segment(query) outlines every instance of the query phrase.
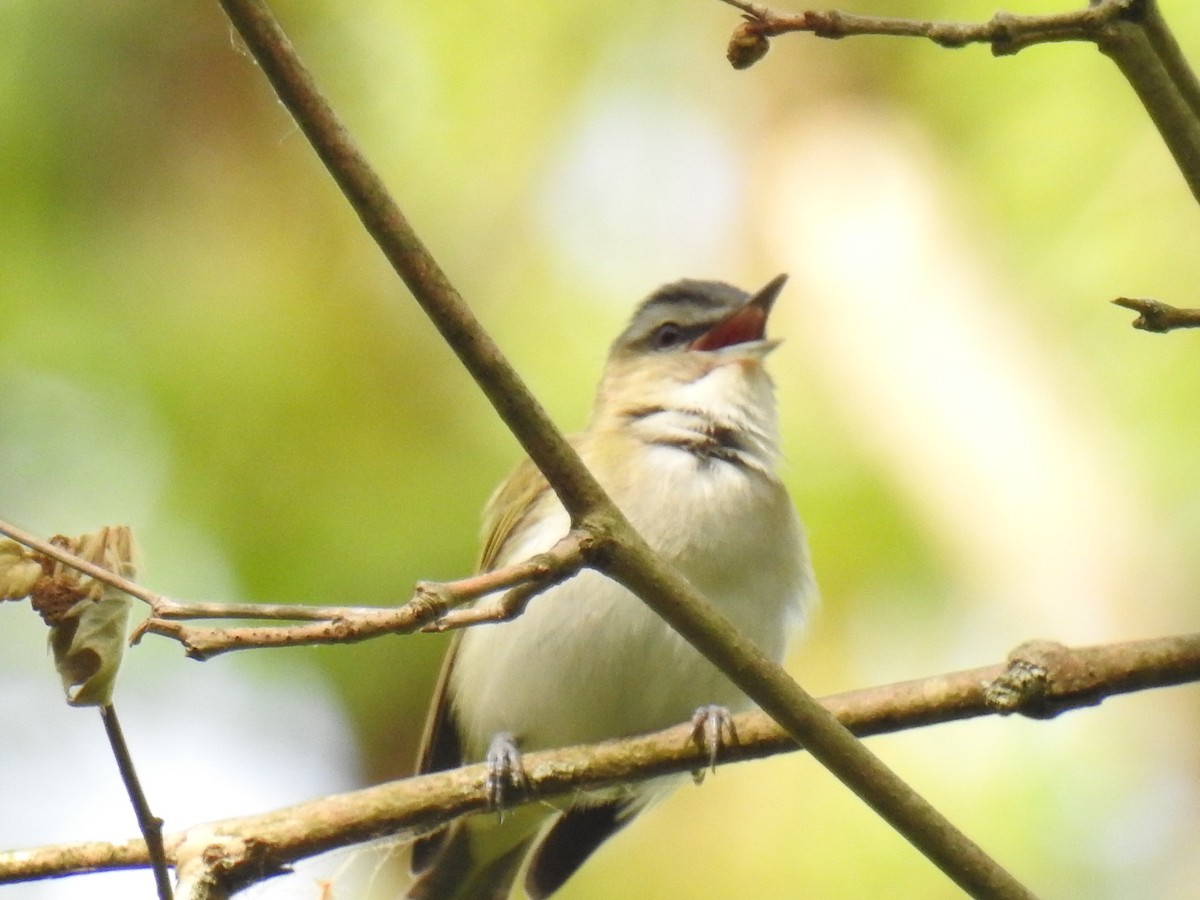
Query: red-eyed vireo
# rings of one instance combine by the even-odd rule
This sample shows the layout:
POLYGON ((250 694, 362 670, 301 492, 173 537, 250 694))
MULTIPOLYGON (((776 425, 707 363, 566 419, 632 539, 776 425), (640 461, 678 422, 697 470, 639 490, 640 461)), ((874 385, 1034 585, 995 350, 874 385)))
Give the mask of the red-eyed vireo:
MULTIPOLYGON (((663 287, 646 299, 611 348, 588 427, 570 440, 584 462, 641 535, 766 653, 778 661, 814 590, 802 526, 775 470, 779 454, 774 389, 762 361, 777 344, 764 338, 768 316, 786 278, 780 275, 754 296, 721 282, 683 280, 663 287)), ((476 626, 458 634, 446 659, 421 753, 419 771, 428 772, 484 760, 501 770, 516 752, 585 743, 668 727, 691 717, 747 708, 749 701, 733 684, 636 597, 595 571, 585 571, 534 598, 523 614, 509 622, 476 626)), ((414 848, 412 898, 443 900, 506 898, 526 857, 525 889, 532 898, 547 897, 560 887, 598 846, 677 779, 662 779, 641 785, 577 795, 556 805, 534 802, 504 814, 471 816, 419 841, 414 848)), ((509 565, 549 549, 570 529, 568 516, 538 470, 526 459, 497 490, 486 508, 482 570, 509 565)))

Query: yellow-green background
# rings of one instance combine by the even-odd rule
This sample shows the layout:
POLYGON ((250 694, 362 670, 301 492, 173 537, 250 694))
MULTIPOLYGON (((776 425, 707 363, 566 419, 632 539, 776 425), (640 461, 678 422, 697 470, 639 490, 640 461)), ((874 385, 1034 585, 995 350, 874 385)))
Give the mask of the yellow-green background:
MULTIPOLYGON (((449 275, 564 429, 582 425, 607 344, 638 297, 677 276, 720 277, 753 288, 782 270, 793 274, 773 327, 789 485, 809 528, 824 605, 788 666, 814 692, 825 693, 994 662, 1027 637, 1099 642, 1194 630, 1200 567, 1200 335, 1137 333, 1107 300, 1126 293, 1197 306, 1200 216, 1171 160, 1117 69, 1089 45, 1040 46, 1009 59, 904 40, 780 38, 760 65, 738 74, 722 58, 737 12, 716 2, 278 2, 283 25, 449 275)), ((214 4, 10 0, 0 6, 0 516, 43 534, 131 523, 145 552, 145 583, 175 597, 276 602, 395 604, 417 580, 462 576, 473 563, 479 507, 517 455, 515 444, 381 259, 214 4)), ((1049 723, 987 720, 873 740, 872 747, 1037 892, 1048 897, 1192 897, 1200 874, 1200 706, 1194 686, 1115 700, 1049 723)), ((443 642, 419 637, 190 662, 158 638, 132 651, 116 700, 169 830, 406 773, 443 642)), ((725 768, 699 790, 687 787, 621 835, 563 893, 563 897, 954 898, 958 891, 806 756, 725 768)), ((15 605, 0 612, 0 846, 133 833, 94 715, 62 706, 37 619, 15 605)), ((374 849, 335 871, 336 897, 388 896, 393 876, 374 849)), ((0 889, 0 896, 89 897, 151 887, 108 877, 0 889)), ((990 2, 873 2, 846 7, 865 12, 983 20, 990 2)), ((1200 56, 1200 10, 1176 0, 1163 6, 1186 51, 1200 56)), ((261 896, 317 897, 313 880, 268 885, 261 896)), ((1054 12, 1065 5, 1024 3, 1018 12, 1054 12)))

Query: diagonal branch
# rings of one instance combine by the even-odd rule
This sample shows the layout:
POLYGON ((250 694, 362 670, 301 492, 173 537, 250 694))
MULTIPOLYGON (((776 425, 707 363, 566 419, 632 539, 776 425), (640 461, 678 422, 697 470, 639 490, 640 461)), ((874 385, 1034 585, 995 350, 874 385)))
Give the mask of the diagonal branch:
MULTIPOLYGON (((826 697, 823 705, 855 734, 864 737, 991 715, 1020 714, 1041 720, 1124 693, 1200 681, 1200 633, 1073 649, 1043 640, 1017 646, 1004 663, 826 697)), ((458 816, 487 809, 485 765, 474 765, 315 800, 269 813, 211 823, 165 837, 168 859, 180 870, 200 867, 230 888, 318 853, 385 836, 410 838, 458 816)), ((524 760, 531 791, 525 802, 547 802, 585 790, 694 770, 707 764, 707 751, 696 743, 690 722, 654 734, 526 755, 524 760)), ((0 884, 100 870, 147 866, 146 846, 138 840, 120 844, 93 842, 50 846, 23 851, 0 852, 0 884)), ((795 742, 763 713, 749 713, 736 717, 737 744, 722 750, 724 764, 797 751, 795 742)))
POLYGON ((1098 32, 1097 41, 1099 49, 1112 59, 1133 88, 1153 121, 1195 198, 1200 202, 1200 85, 1160 12, 1155 0, 1141 0, 1131 11, 1134 15, 1117 19, 1098 32))
POLYGON ((132 805, 147 848, 148 859, 154 875, 156 888, 159 900, 172 900, 173 896, 162 834, 163 820, 153 814, 139 778, 113 704, 109 703, 100 707, 101 718, 117 764, 121 778, 132 805))
POLYGON ((260 0, 219 0, 252 55, 369 232, 404 283, 539 469, 544 473, 575 522, 606 502, 602 490, 458 293, 429 252, 314 81, 265 3, 260 0))
POLYGON ((589 531, 596 542, 596 567, 631 589, 777 721, 797 741, 959 885, 975 895, 1029 898, 1029 892, 872 754, 779 667, 767 658, 670 566, 657 557, 607 497, 442 273, 324 98, 262 0, 220 0, 226 12, 256 60, 381 249, 561 499, 575 527, 589 531))

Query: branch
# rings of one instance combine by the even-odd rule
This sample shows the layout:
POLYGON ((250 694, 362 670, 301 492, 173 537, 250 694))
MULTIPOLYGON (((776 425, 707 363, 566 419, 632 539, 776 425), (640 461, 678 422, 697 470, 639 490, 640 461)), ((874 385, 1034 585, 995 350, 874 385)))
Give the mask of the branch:
POLYGON ((1138 312, 1140 316, 1132 323, 1134 328, 1157 333, 1165 333, 1176 329, 1200 327, 1200 309, 1182 309, 1148 298, 1122 298, 1111 301, 1117 305, 1138 312))
MULTIPOLYGON (((1096 705, 1111 695, 1200 681, 1200 634, 1072 649, 1053 642, 1033 641, 1015 648, 1005 663, 836 695, 822 700, 825 708, 858 736, 864 737, 991 715, 1019 714, 1041 720, 1069 710, 1096 705)), ((474 765, 320 799, 264 814, 211 823, 166 837, 167 856, 179 871, 200 867, 219 888, 217 896, 309 856, 385 836, 411 838, 459 816, 488 809, 485 765, 474 765)), ((524 760, 531 792, 519 802, 543 802, 589 790, 703 768, 708 762, 707 750, 696 743, 691 722, 652 734, 587 746, 527 754, 524 760)), ((0 853, 0 884, 95 871, 148 865, 145 845, 138 840, 120 844, 91 842, 0 853)), ((762 712, 736 716, 737 743, 722 750, 724 764, 797 751, 796 743, 762 712)))
POLYGON ((347 607, 204 603, 192 604, 160 598, 151 615, 136 628, 132 640, 136 642, 148 632, 180 641, 189 657, 202 660, 230 651, 288 646, 352 643, 376 637, 426 631, 445 631, 482 621, 480 611, 492 608, 483 604, 476 610, 457 611, 453 608, 499 591, 506 591, 497 603, 499 607, 514 606, 514 614, 536 595, 576 574, 589 560, 596 544, 585 530, 573 529, 549 551, 514 565, 451 582, 419 582, 410 600, 397 608, 347 607), (183 625, 173 620, 200 618, 249 618, 305 621, 309 624, 228 628, 183 625))
POLYGON ((100 708, 101 717, 124 785, 134 810, 146 847, 154 877, 159 900, 172 900, 173 896, 162 834, 162 819, 153 814, 139 779, 113 704, 109 703, 100 708))
POLYGON ((861 34, 926 38, 944 47, 956 48, 971 43, 988 43, 994 55, 1010 55, 1035 44, 1066 41, 1090 41, 1114 61, 1136 92, 1174 158, 1194 197, 1200 202, 1200 84, 1153 0, 1096 0, 1083 9, 1059 14, 1023 16, 1000 12, 984 23, 957 23, 856 15, 837 11, 808 11, 786 16, 746 0, 722 0, 743 12, 743 22, 735 29, 726 52, 734 68, 746 68, 761 59, 770 47, 768 38, 789 32, 810 32, 819 37, 839 38, 861 34))
POLYGON ((0 533, 22 545, 35 551, 42 556, 59 562, 101 583, 109 585, 151 605, 164 599, 136 583, 79 555, 50 541, 45 541, 6 522, 0 520, 0 533))
MULTIPOLYGON (((985 23, 966 23, 861 15, 832 10, 782 14, 746 0, 722 0, 743 12, 744 23, 735 31, 731 46, 731 57, 738 55, 733 46, 757 37, 761 40, 789 32, 809 32, 818 37, 833 39, 862 35, 917 37, 930 40, 943 47, 958 48, 974 43, 989 43, 994 55, 1011 55, 1033 44, 1067 41, 1097 41, 1102 30, 1116 20, 1128 14, 1142 0, 1102 0, 1082 10, 1048 15, 1018 15, 1000 11, 985 23)), ((736 68, 744 68, 757 61, 762 54, 739 65, 739 59, 730 59, 736 68)))
POLYGON ((692 644, 814 756, 965 890, 994 897, 1027 897, 1031 894, 872 754, 779 667, 763 655, 674 570, 657 557, 606 495, 450 284, 331 109, 262 0, 221 0, 222 6, 275 89, 390 262, 563 502, 574 527, 589 531, 596 543, 596 568, 623 583, 692 644))
POLYGON ((1171 33, 1154 0, 1143 0, 1131 9, 1131 15, 1114 21, 1100 31, 1097 42, 1100 50, 1113 60, 1134 89, 1160 133, 1195 198, 1200 202, 1200 85, 1171 33))
POLYGON ((579 572, 595 552, 595 543, 586 530, 574 529, 548 551, 514 565, 451 582, 418 582, 409 601, 397 608, 180 601, 159 595, 56 544, 38 538, 0 520, 0 532, 45 558, 49 558, 149 603, 152 613, 133 630, 130 641, 136 645, 147 632, 181 642, 188 657, 203 660, 229 651, 287 646, 351 643, 388 634, 404 634, 419 631, 444 631, 518 614, 533 597, 579 572), (310 624, 235 628, 201 627, 179 624, 180 619, 248 619, 302 622, 310 624), (496 603, 458 612, 454 608, 499 591, 507 591, 496 603))
POLYGON ((458 293, 412 227, 318 87, 263 0, 219 0, 252 55, 368 231, 404 283, 538 468, 544 473, 575 522, 606 501, 602 490, 458 293))

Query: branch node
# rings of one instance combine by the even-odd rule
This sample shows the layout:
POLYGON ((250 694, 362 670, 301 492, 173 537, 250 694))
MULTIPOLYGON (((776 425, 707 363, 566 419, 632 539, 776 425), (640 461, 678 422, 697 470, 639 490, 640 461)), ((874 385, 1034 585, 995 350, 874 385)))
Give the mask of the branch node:
POLYGON ((1016 27, 1018 23, 1015 16, 1004 11, 998 11, 993 15, 990 25, 993 32, 990 45, 991 53, 997 57, 1014 54, 1023 46, 1016 42, 1016 27))
POLYGON ((433 622, 445 615, 452 605, 447 597, 447 588, 443 582, 418 581, 414 587, 414 592, 407 605, 413 612, 415 619, 420 622, 433 622))
POLYGON ((479 603, 474 606, 451 610, 435 620, 423 626, 422 631, 438 633, 483 623, 499 623, 509 621, 520 615, 533 597, 542 592, 548 585, 532 582, 510 589, 493 602, 479 603))
POLYGON ((805 13, 803 18, 814 36, 829 39, 841 39, 849 34, 843 15, 838 10, 826 10, 824 11, 805 13))
POLYGON ((1068 709, 1099 704, 1104 697, 1094 674, 1078 654, 1058 642, 1033 640, 1019 646, 1009 654, 1006 671, 985 687, 985 699, 988 705, 1002 716, 1016 712, 1035 719, 1050 719, 1068 709))
POLYGON ((985 686, 985 703, 1000 715, 1019 713, 1039 717, 1034 711, 1045 702, 1048 684, 1048 674, 1045 669, 1027 660, 1010 658, 1008 666, 1004 673, 985 686))

